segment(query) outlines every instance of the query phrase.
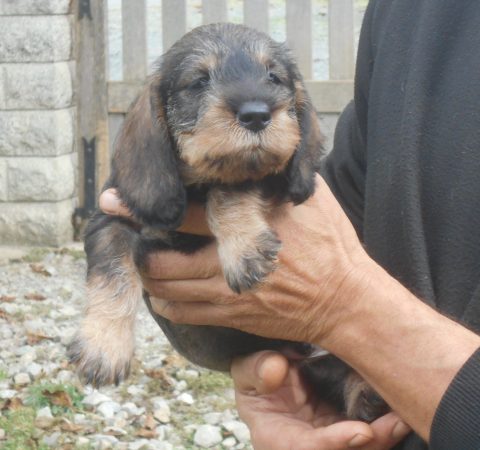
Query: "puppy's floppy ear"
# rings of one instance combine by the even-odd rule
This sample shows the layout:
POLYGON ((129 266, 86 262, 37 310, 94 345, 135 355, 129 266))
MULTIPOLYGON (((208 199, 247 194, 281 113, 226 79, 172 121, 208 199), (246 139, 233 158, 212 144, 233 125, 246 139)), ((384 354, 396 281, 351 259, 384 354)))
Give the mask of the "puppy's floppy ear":
POLYGON ((302 81, 301 75, 297 72, 294 76, 295 98, 295 109, 300 128, 301 136, 301 141, 287 167, 288 185, 288 190, 290 198, 295 204, 301 203, 313 194, 315 187, 315 174, 319 171, 321 158, 325 153, 323 145, 324 139, 320 130, 318 118, 314 107, 302 81))
POLYGON ((153 225, 166 229, 175 229, 182 223, 186 205, 186 192, 180 178, 176 153, 169 134, 160 89, 160 74, 155 74, 149 81, 127 115, 116 143, 112 166, 112 174, 109 184, 117 189, 122 200, 139 222, 148 225, 153 225))

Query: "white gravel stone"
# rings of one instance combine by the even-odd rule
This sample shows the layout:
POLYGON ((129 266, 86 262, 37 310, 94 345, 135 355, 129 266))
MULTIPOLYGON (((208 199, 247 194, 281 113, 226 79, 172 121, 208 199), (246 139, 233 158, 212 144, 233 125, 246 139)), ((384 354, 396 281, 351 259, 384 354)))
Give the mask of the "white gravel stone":
POLYGON ((184 392, 177 397, 177 401, 178 400, 188 405, 190 405, 194 404, 195 400, 193 398, 191 394, 184 392))
POLYGON ((0 440, 4 440, 6 436, 5 430, 1 428, 0 429, 0 440))
POLYGON ((29 374, 24 372, 21 372, 15 375, 13 380, 15 385, 26 385, 30 383, 31 381, 30 375, 29 374))
POLYGON ((34 378, 34 379, 41 375, 43 371, 42 367, 40 364, 33 362, 26 367, 27 372, 34 378))
POLYGON ((0 391, 0 398, 5 400, 13 398, 17 393, 17 391, 9 389, 5 389, 5 390, 0 391))
POLYGON ((127 412, 130 416, 138 416, 142 415, 145 411, 145 407, 137 407, 136 403, 130 402, 126 403, 122 405, 122 410, 127 412))
POLYGON ((216 412, 211 412, 203 415, 203 419, 206 423, 211 425, 215 425, 219 424, 222 418, 222 413, 216 412))
POLYGON ((111 401, 111 398, 95 390, 94 391, 85 397, 82 402, 85 406, 96 406, 104 402, 111 401))
POLYGON ((77 438, 75 442, 77 447, 82 447, 87 446, 90 444, 90 440, 87 438, 83 436, 81 436, 77 438))
POLYGON ((240 442, 244 443, 250 441, 250 432, 247 426, 243 422, 232 420, 233 421, 223 422, 222 425, 226 430, 233 433, 236 439, 240 442))
POLYGON ((58 432, 54 432, 53 434, 47 435, 43 437, 42 442, 46 445, 51 448, 58 448, 58 441, 62 433, 58 432))
POLYGON ((235 438, 230 436, 222 441, 222 446, 226 448, 234 448, 237 443, 236 439, 235 438))
POLYGON ((113 418, 117 412, 119 412, 121 407, 119 403, 111 401, 107 401, 100 404, 97 408, 97 412, 103 415, 103 417, 108 418, 113 418))
POLYGON ((58 382, 63 383, 67 383, 71 382, 74 378, 75 377, 74 373, 68 370, 60 370, 57 375, 56 378, 58 382))
POLYGON ((222 442, 223 439, 220 428, 215 426, 210 425, 202 425, 198 427, 194 435, 194 443, 199 446, 203 448, 209 448, 222 442))
POLYGON ((119 442, 118 439, 113 436, 107 435, 95 435, 94 434, 93 439, 96 444, 96 449, 101 450, 113 448, 119 442))
POLYGON ((51 427, 55 420, 50 409, 51 408, 47 406, 43 408, 42 408, 37 411, 37 414, 35 420, 35 426, 39 428, 47 428, 51 427))
POLYGON ((165 402, 166 403, 162 406, 156 409, 153 414, 155 419, 162 423, 169 423, 171 419, 171 412, 168 404, 165 402))
POLYGON ((195 370, 191 369, 182 369, 178 371, 177 370, 176 375, 177 379, 182 380, 189 382, 196 380, 199 376, 199 372, 195 370))

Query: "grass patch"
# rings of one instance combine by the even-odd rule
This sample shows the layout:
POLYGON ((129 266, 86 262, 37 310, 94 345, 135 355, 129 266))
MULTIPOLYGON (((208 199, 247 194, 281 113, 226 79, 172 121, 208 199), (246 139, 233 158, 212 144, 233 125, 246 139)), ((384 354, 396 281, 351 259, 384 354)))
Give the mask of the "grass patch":
POLYGON ((3 368, 0 368, 0 381, 1 381, 5 380, 9 378, 7 370, 3 368))
POLYGON ((42 261, 44 261, 43 260, 47 254, 51 253, 51 249, 38 247, 39 248, 33 248, 25 255, 21 258, 22 263, 23 262, 34 263, 38 263, 42 261))
POLYGON ((204 394, 210 394, 227 389, 233 388, 233 381, 229 376, 224 374, 220 372, 214 372, 206 371, 201 373, 197 379, 193 380, 188 384, 191 390, 197 393, 204 394))
POLYGON ((87 257, 83 249, 68 248, 65 247, 55 252, 58 254, 67 255, 71 256, 74 260, 79 260, 84 259, 87 257))
POLYGON ((49 447, 36 441, 35 436, 35 429, 34 422, 36 415, 34 408, 30 407, 23 407, 16 410, 7 411, 4 416, 0 416, 0 428, 5 429, 7 440, 1 443, 3 450, 45 450, 49 447))
POLYGON ((29 389, 27 398, 26 399, 26 404, 36 409, 38 409, 49 406, 54 415, 62 414, 74 410, 82 410, 83 408, 82 401, 84 396, 75 386, 59 383, 42 382, 42 383, 32 385, 29 389))

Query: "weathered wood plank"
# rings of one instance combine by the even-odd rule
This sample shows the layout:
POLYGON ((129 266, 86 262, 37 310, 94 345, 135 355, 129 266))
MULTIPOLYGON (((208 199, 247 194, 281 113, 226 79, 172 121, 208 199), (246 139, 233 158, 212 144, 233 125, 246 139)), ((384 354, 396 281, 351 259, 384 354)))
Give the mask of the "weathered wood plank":
POLYGON ((294 53, 296 57, 300 71, 306 80, 312 78, 312 27, 313 21, 312 8, 312 4, 311 0, 286 0, 286 21, 287 43, 294 53))
POLYGON ((84 178, 83 141, 95 144, 97 166, 96 171, 96 193, 108 177, 110 168, 109 147, 106 73, 108 49, 106 37, 106 31, 107 9, 105 0, 99 0, 91 3, 87 12, 81 9, 81 5, 77 3, 79 9, 76 22, 76 79, 77 117, 77 147, 79 151, 79 205, 85 205, 85 199, 83 194, 84 178))
POLYGON ((220 22, 227 22, 228 18, 227 0, 202 0, 202 20, 203 24, 206 24, 220 22))
POLYGON ((306 81, 306 87, 311 97, 315 109, 320 113, 341 113, 346 105, 353 99, 354 87, 353 81, 339 81, 306 81))
POLYGON ((329 19, 329 65, 330 79, 334 80, 353 79, 354 75, 354 9, 353 0, 329 0, 329 9, 328 13, 329 19))
POLYGON ((125 115, 123 114, 109 114, 109 126, 110 140, 109 138, 110 146, 110 158, 112 157, 117 136, 123 123, 125 115))
POLYGON ((141 82, 108 82, 108 111, 111 113, 122 114, 127 112, 132 102, 138 95, 143 85, 141 82))
MULTIPOLYGON (((312 99, 314 105, 318 112, 333 113, 338 113, 342 111, 345 106, 353 97, 353 82, 348 80, 336 81, 310 81, 306 80, 306 86, 312 99)), ((109 99, 108 106, 110 113, 126 113, 131 103, 138 94, 141 88, 141 83, 108 82, 108 93, 109 99)))
POLYGON ((263 32, 268 33, 269 29, 269 0, 244 0, 244 21, 245 25, 255 28, 263 32))
POLYGON ((167 51, 187 30, 187 24, 186 20, 187 14, 187 7, 186 0, 162 0, 162 28, 163 52, 167 51))
POLYGON ((147 73, 147 37, 146 14, 146 0, 122 0, 122 37, 123 59, 123 80, 140 80, 144 79, 147 73))

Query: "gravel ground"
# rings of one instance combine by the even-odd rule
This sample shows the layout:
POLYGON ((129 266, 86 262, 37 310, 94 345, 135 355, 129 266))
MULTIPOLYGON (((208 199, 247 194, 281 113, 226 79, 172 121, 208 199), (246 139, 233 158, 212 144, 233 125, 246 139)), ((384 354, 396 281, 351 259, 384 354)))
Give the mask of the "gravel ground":
POLYGON ((36 249, 18 258, 0 261, 0 448, 11 450, 36 449, 156 449, 160 450, 213 448, 218 449, 250 449, 248 428, 239 420, 235 410, 232 384, 229 377, 193 366, 174 351, 146 310, 142 310, 138 318, 136 358, 130 378, 118 387, 108 387, 97 390, 81 385, 65 355, 66 346, 75 331, 81 315, 84 299, 85 258, 81 247, 73 246, 60 250, 36 249))

